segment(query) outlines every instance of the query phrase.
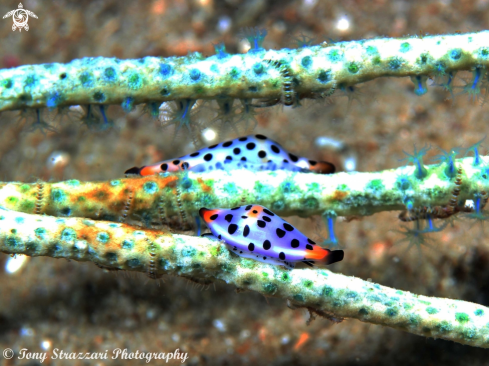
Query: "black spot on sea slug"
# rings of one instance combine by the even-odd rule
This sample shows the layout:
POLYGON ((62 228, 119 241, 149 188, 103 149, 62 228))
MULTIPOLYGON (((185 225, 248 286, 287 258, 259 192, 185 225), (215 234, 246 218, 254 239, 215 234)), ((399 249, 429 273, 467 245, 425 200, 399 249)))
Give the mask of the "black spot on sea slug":
POLYGON ((181 165, 181 166, 183 170, 187 170, 189 167, 189 163, 187 162, 183 162, 181 165))
POLYGON ((256 144, 252 142, 249 142, 246 146, 247 149, 249 150, 253 150, 256 146, 256 144))
POLYGON ((239 160, 246 162, 247 160, 247 158, 245 157, 241 157, 241 159, 239 160))
POLYGON ((265 213, 271 216, 275 216, 275 214, 269 210, 265 208, 263 211, 265 213))
POLYGON ((265 221, 259 220, 257 220, 257 225, 261 228, 265 228, 266 226, 266 225, 265 221))
POLYGON ((249 205, 245 207, 246 212, 247 211, 251 209, 252 207, 252 205, 249 205))
POLYGON ((210 220, 214 221, 215 220, 218 218, 218 214, 213 214, 215 215, 210 216, 210 220))
POLYGON ((311 250, 313 250, 313 246, 309 244, 307 244, 306 247, 306 249, 311 250))
POLYGON ((293 162, 297 162, 298 161, 298 157, 293 154, 289 153, 290 160, 291 159, 293 162))
POLYGON ((265 158, 266 156, 267 155, 265 151, 262 150, 258 152, 258 156, 261 158, 265 158))
POLYGON ((254 251, 255 247, 256 246, 252 243, 251 242, 248 246, 248 250, 251 252, 254 251))
POLYGON ((190 153, 190 157, 195 157, 199 155, 201 153, 197 151, 198 152, 195 152, 191 154, 190 153))
POLYGON ((168 168, 168 164, 164 163, 160 165, 160 167, 162 171, 166 171, 168 168))
POLYGON ((288 232, 289 230, 289 232, 294 230, 294 227, 287 223, 284 223, 283 226, 288 232))
POLYGON ((310 244, 316 244, 316 242, 315 242, 308 238, 309 239, 307 239, 310 244))
POLYGON ((271 222, 271 219, 267 216, 263 216, 262 219, 267 222, 271 222))
POLYGON ((239 137, 239 141, 243 142, 247 140, 249 138, 245 137, 241 137, 240 139, 239 137))
POLYGON ((232 160, 234 159, 230 156, 226 156, 225 160, 233 161, 232 160))
POLYGON ((312 160, 309 160, 309 164, 312 166, 318 165, 317 164, 317 162, 312 160))
POLYGON ((276 231, 276 233, 279 238, 283 238, 285 236, 286 232, 283 230, 279 228, 277 228, 276 231))
POLYGON ((218 145, 219 144, 215 144, 210 146, 209 145, 208 149, 213 149, 217 147, 218 145))
POLYGON ((273 152, 278 154, 279 152, 280 154, 280 149, 275 145, 271 145, 271 149, 273 152))
POLYGON ((255 137, 262 140, 266 140, 268 138, 263 135, 259 134, 258 134, 256 135, 255 136, 255 137))
POLYGON ((236 231, 238 228, 239 227, 235 224, 230 224, 228 227, 228 233, 231 235, 233 235, 236 231))
POLYGON ((181 161, 177 159, 172 162, 174 165, 178 165, 180 162, 181 161))
POLYGON ((230 210, 237 210, 241 208, 239 207, 235 207, 230 210))
POLYGON ((242 219, 246 219, 249 217, 247 216, 241 216, 242 219))
POLYGON ((229 223, 230 223, 233 217, 233 216, 232 214, 228 214, 225 216, 225 220, 229 223))
POLYGON ((263 243, 263 249, 268 250, 271 248, 271 242, 269 240, 265 240, 263 243))
POLYGON ((284 260, 285 260, 286 256, 285 256, 284 252, 280 252, 279 255, 279 259, 284 260))
POLYGON ((299 247, 300 244, 298 239, 293 239, 291 242, 291 246, 292 248, 296 248, 299 247))
POLYGON ((241 153, 241 149, 236 147, 236 148, 233 149, 233 153, 236 155, 239 155, 241 153))
POLYGON ((248 225, 245 225, 243 232, 243 236, 246 237, 249 235, 250 231, 250 229, 248 225))
POLYGON ((221 146, 225 147, 228 147, 232 145, 233 143, 233 141, 228 141, 222 144, 224 145, 221 146))
POLYGON ((212 156, 213 158, 212 154, 209 153, 205 155, 204 158, 205 161, 208 161, 212 160, 212 156))

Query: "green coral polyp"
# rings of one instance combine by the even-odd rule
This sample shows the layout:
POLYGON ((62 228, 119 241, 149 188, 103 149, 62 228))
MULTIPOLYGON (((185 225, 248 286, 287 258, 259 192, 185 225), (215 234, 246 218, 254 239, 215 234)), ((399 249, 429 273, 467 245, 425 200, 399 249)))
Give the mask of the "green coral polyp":
POLYGON ((76 240, 77 236, 76 232, 74 229, 68 228, 66 230, 65 228, 61 234, 61 240, 66 241, 64 242, 69 242, 73 243, 76 240))
POLYGON ((408 42, 404 42, 401 44, 400 51, 400 52, 404 53, 409 51, 411 50, 411 46, 408 42))
POLYGON ((331 81, 331 73, 330 71, 322 70, 320 71, 319 71, 317 79, 322 83, 327 83, 331 81))
POLYGON ((197 252, 196 249, 188 247, 188 248, 183 249, 181 253, 183 257, 193 257, 195 256, 197 252))
POLYGON ((455 314, 455 317, 458 322, 464 324, 462 323, 467 323, 470 319, 468 315, 468 314, 460 312, 455 314))
POLYGON ((266 294, 271 295, 275 294, 278 288, 276 284, 272 283, 265 283, 263 286, 263 290, 266 294))
POLYGON ((370 181, 367 185, 367 189, 373 190, 376 191, 380 191, 384 189, 385 188, 382 182, 382 180, 378 179, 370 181))
POLYGON ((301 65, 305 68, 309 68, 312 64, 313 61, 311 56, 304 56, 301 61, 301 65))
POLYGON ((397 70, 401 68, 403 65, 403 61, 401 58, 395 57, 388 60, 388 65, 389 69, 393 70, 397 70))
POLYGON ((105 94, 99 91, 98 91, 93 94, 93 99, 97 102, 101 103, 105 101, 106 99, 106 98, 105 94))
POLYGON ((104 73, 103 74, 106 81, 112 82, 115 80, 116 76, 116 70, 112 67, 107 67, 104 71, 104 73))
POLYGON ((52 200, 57 203, 61 203, 65 201, 66 199, 66 194, 63 190, 54 188, 51 192, 51 196, 50 194, 52 200))
POLYGON ((330 286, 325 286, 322 291, 322 295, 326 297, 331 297, 333 296, 333 292, 334 292, 333 288, 329 287, 330 286))
POLYGON ((131 73, 128 78, 128 84, 129 88, 133 90, 137 90, 141 88, 143 83, 141 78, 139 74, 137 73, 131 73))
POLYGON ((79 80, 82 86, 88 88, 88 87, 92 87, 94 85, 93 76, 90 72, 82 72, 79 77, 79 80))
POLYGON ((127 266, 134 269, 135 268, 141 267, 141 263, 139 259, 135 258, 133 258, 128 260, 127 259, 127 263, 126 261, 127 266))
POLYGON ((47 230, 43 228, 36 228, 34 231, 36 236, 40 238, 42 240, 46 240, 47 238, 47 230))
POLYGON ((436 328, 442 333, 448 333, 452 331, 453 330, 453 326, 447 321, 442 321, 436 325, 436 328))
POLYGON ((97 234, 97 241, 101 242, 101 243, 105 244, 109 241, 110 237, 111 236, 107 233, 103 232, 97 234))
POLYGON ((360 68, 359 65, 354 62, 351 62, 348 66, 348 71, 353 74, 354 74, 358 73, 360 68))
POLYGON ((305 300, 302 294, 297 294, 293 296, 293 300, 297 301, 298 302, 304 302, 305 300))
POLYGON ((135 244, 134 240, 130 239, 126 239, 122 242, 121 247, 123 249, 131 250, 133 249, 135 244))
POLYGON ((158 185, 154 182, 145 182, 143 186, 144 191, 149 194, 155 194, 159 189, 158 185))
POLYGON ((10 79, 0 80, 0 84, 3 88, 10 89, 13 85, 13 81, 10 79))

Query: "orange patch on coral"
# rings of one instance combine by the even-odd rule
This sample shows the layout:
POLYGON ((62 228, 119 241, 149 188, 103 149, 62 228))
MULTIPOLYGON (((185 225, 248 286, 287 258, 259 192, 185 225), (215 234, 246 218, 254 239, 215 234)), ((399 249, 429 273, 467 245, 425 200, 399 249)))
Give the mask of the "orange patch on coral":
POLYGON ((95 243, 97 234, 100 232, 100 229, 90 226, 84 226, 80 229, 77 229, 77 235, 78 239, 86 240, 87 242, 91 243, 95 243))
POLYGON ((346 197, 347 197, 349 193, 348 192, 336 190, 333 194, 333 198, 336 200, 342 200, 346 197))
POLYGON ((84 195, 87 199, 87 200, 98 201, 102 201, 110 199, 111 195, 111 191, 105 187, 104 188, 105 184, 101 183, 94 186, 96 187, 87 191, 80 194, 80 195, 84 195))
POLYGON ((201 187, 202 191, 206 193, 210 193, 212 191, 212 187, 211 187, 206 184, 205 183, 202 178, 197 178, 197 180, 201 187))
POLYGON ((153 176, 147 176, 140 178, 130 178, 121 180, 122 184, 129 189, 136 191, 142 189, 143 189, 143 185, 149 181, 154 182, 158 185, 159 189, 165 188, 167 186, 171 183, 179 179, 177 175, 172 175, 167 177, 163 177, 157 176, 151 175, 153 176))

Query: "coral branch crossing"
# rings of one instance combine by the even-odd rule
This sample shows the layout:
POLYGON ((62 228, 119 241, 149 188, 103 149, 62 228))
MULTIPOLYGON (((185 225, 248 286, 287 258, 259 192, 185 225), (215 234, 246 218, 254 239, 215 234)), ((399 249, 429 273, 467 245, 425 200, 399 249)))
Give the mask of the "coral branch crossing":
POLYGON ((416 295, 322 269, 300 269, 288 270, 283 267, 265 264, 249 259, 240 258, 229 252, 222 243, 205 238, 173 234, 167 232, 137 228, 124 224, 90 220, 81 218, 61 218, 26 214, 0 208, 0 251, 5 253, 70 259, 78 261, 90 261, 103 268, 114 270, 136 271, 145 273, 151 278, 158 278, 166 274, 180 276, 206 285, 215 281, 223 281, 241 290, 255 291, 267 296, 287 299, 291 308, 306 308, 313 314, 318 314, 337 321, 347 318, 354 318, 362 321, 386 326, 427 337, 441 338, 477 347, 489 348, 489 308, 464 301, 416 295))

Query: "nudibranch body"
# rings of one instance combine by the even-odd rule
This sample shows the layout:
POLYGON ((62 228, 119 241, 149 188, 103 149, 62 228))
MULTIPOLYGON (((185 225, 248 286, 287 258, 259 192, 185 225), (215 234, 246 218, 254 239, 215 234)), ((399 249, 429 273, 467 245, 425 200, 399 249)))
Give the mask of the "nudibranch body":
POLYGON ((219 240, 223 240, 230 250, 242 257, 251 258, 263 262, 286 266, 293 269, 295 264, 301 262, 311 266, 315 264, 331 264, 342 260, 344 255, 342 250, 333 251, 320 247, 291 225, 263 206, 257 205, 249 205, 228 209, 211 209, 201 208, 199 213, 209 227, 213 235, 219 240))
POLYGON ((162 161, 149 166, 144 166, 140 168, 135 167, 127 170, 125 174, 145 176, 163 172, 174 172, 188 170, 198 172, 209 171, 215 169, 228 169, 243 168, 253 170, 284 170, 308 172, 323 174, 330 174, 336 172, 333 164, 328 162, 309 160, 303 157, 299 157, 287 151, 279 144, 262 135, 257 134, 243 137, 213 145, 180 158, 162 161))

